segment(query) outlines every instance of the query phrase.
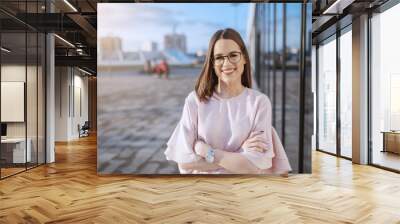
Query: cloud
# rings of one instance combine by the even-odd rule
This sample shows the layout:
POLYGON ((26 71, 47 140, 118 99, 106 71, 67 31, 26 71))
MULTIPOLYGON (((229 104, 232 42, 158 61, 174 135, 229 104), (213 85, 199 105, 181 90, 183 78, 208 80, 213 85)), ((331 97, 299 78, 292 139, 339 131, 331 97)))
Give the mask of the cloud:
POLYGON ((157 42, 162 49, 164 34, 171 33, 174 26, 176 27, 176 31, 180 33, 186 33, 189 48, 204 46, 204 43, 198 39, 209 38, 210 33, 215 31, 221 24, 210 22, 184 18, 186 12, 179 11, 167 8, 163 8, 148 4, 98 4, 98 33, 99 37, 111 35, 123 38, 123 50, 136 50, 140 48, 143 42, 148 40, 157 42), (194 44, 192 47, 190 43, 194 44))
MULTIPOLYGON (((179 7, 171 7, 165 4, 159 5, 155 4, 107 3, 103 4, 99 2, 98 9, 98 37, 113 35, 121 37, 124 51, 138 50, 145 41, 153 41, 158 43, 159 49, 163 49, 163 44, 164 34, 171 33, 175 26, 177 33, 184 33, 187 38, 187 46, 189 51, 207 48, 209 40, 214 32, 229 26, 228 18, 233 18, 233 11, 223 15, 218 14, 222 7, 213 4, 211 8, 206 6, 198 8, 191 5, 179 7)), ((245 27, 235 27, 243 36, 245 32, 245 27)), ((239 21, 239 26, 244 21, 239 21)))
POLYGON ((113 3, 100 4, 98 6, 98 19, 99 35, 101 35, 105 32, 112 30, 119 29, 124 29, 128 31, 133 27, 158 26, 174 25, 180 21, 176 17, 176 11, 164 8, 158 7, 155 5, 143 4, 113 3))
POLYGON ((220 23, 211 22, 207 21, 203 21, 190 19, 186 19, 182 21, 182 24, 193 26, 198 26, 214 28, 220 27, 223 25, 220 23))

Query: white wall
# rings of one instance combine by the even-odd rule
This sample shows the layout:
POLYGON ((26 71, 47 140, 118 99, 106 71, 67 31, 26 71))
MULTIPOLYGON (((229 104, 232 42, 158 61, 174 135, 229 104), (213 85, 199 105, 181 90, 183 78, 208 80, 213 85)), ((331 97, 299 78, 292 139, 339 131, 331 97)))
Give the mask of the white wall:
MULTIPOLYGON (((2 65, 1 68, 1 75, 2 80, 0 81, 21 81, 25 82, 25 75, 26 73, 25 69, 26 69, 25 65, 2 65)), ((29 70, 29 67, 28 68, 29 70)))
POLYGON ((313 96, 314 101, 313 106, 313 112, 314 116, 313 123, 312 145, 312 150, 316 150, 316 117, 317 113, 316 96, 317 92, 316 91, 316 64, 317 66, 316 55, 317 51, 316 46, 313 45, 312 48, 312 85, 311 85, 313 96))
POLYGON ((88 78, 85 76, 77 69, 69 67, 56 67, 56 80, 55 87, 56 85, 55 98, 55 110, 56 130, 55 141, 67 141, 79 138, 78 128, 78 124, 83 125, 88 119, 88 78), (81 114, 79 111, 79 105, 81 105, 81 114), (82 103, 78 103, 80 99, 82 103))
MULTIPOLYGON (((25 69, 26 69, 25 65, 2 65, 1 68, 1 81, 20 81, 25 82, 25 76, 26 72, 25 69)), ((10 122, 12 123, 7 123, 7 137, 25 137, 25 122, 10 122)), ((5 108, 1 108, 1 110, 7 109, 5 108)))
POLYGON ((68 118, 69 114, 68 109, 69 105, 68 101, 69 101, 68 91, 70 81, 69 70, 67 67, 56 67, 55 70, 55 141, 68 141, 68 118))
MULTIPOLYGON (((33 78, 30 76, 36 76, 36 67, 32 66, 18 65, 1 65, 1 81, 4 82, 11 81, 26 82, 25 77, 28 76, 29 84, 32 85, 36 85, 36 81, 32 81, 33 78)), ((36 95, 36 88, 32 89, 33 88, 27 88, 27 106, 27 110, 28 130, 28 138, 32 131, 30 130, 36 130, 36 113, 32 113, 33 110, 36 111, 36 95), (35 102, 32 106, 29 104, 35 102), (34 121, 34 124, 31 123, 34 121)), ((25 137, 25 130, 26 122, 7 122, 7 137, 25 137)), ((5 110, 8 108, 1 108, 1 110, 5 110)))
MULTIPOLYGON (((22 113, 22 121, 14 122, 5 122, 7 125, 7 137, 12 138, 24 138, 26 135, 29 140, 31 150, 32 160, 34 163, 38 157, 40 163, 44 163, 44 152, 45 148, 44 136, 45 132, 44 127, 45 123, 44 116, 44 84, 43 79, 44 75, 40 66, 39 67, 28 65, 28 66, 16 64, 5 64, 1 66, 1 82, 21 82, 25 83, 26 89, 26 102, 24 98, 21 107, 15 108, 7 107, 3 105, 1 109, 3 114, 6 113, 22 113), (26 111, 26 121, 24 116, 26 111)), ((2 89, 2 98, 9 98, 5 89, 2 89)), ((19 90, 23 92, 19 92, 23 94, 25 90, 19 90)))
POLYGON ((73 84, 74 88, 74 96, 70 96, 74 99, 75 102, 71 102, 71 105, 75 105, 74 106, 71 111, 72 111, 71 128, 72 126, 71 132, 72 138, 77 138, 79 137, 78 128, 77 130, 78 124, 83 125, 85 121, 88 121, 88 80, 87 76, 83 77, 79 71, 78 76, 77 74, 77 70, 75 70, 74 80, 73 84), (81 107, 81 111, 80 112, 79 107, 81 107))

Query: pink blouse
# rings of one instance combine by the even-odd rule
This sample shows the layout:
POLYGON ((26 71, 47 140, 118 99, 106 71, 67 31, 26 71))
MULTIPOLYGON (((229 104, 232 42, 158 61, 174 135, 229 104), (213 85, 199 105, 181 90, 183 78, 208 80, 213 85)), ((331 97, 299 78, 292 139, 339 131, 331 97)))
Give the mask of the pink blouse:
MULTIPOLYGON (((165 153, 167 160, 172 160, 178 163, 192 163, 202 158, 194 153, 194 144, 198 138, 202 140, 213 148, 231 152, 241 153, 246 158, 254 165, 268 174, 278 174, 292 170, 285 152, 277 134, 271 125, 271 104, 269 99, 265 94, 253 89, 245 88, 241 95, 226 99, 222 98, 215 94, 210 99, 207 103, 200 102, 194 90, 186 98, 181 119, 169 139, 165 153), (263 153, 251 150, 241 148, 244 141, 256 133, 260 133, 261 131, 268 150, 263 153)), ((226 170, 222 168, 211 172, 192 172, 195 173, 230 173, 226 170)), ((187 171, 180 169, 181 173, 187 173, 187 171)))

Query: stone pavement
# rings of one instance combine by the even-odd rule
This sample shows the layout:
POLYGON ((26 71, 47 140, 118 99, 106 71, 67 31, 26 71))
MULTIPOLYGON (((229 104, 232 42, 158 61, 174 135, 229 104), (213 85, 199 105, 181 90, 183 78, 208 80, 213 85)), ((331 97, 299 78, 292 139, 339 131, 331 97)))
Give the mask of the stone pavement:
POLYGON ((167 80, 126 70, 108 70, 100 71, 98 77, 98 172, 102 174, 175 174, 179 173, 176 163, 167 161, 164 155, 166 144, 181 116, 185 98, 193 89, 197 76, 200 71, 199 67, 190 69, 172 69, 170 79, 167 80))
MULTIPOLYGON (((100 71, 98 77, 98 172, 104 174, 175 174, 179 173, 175 163, 166 161, 164 154, 166 143, 180 119, 185 98, 194 88, 195 80, 200 72, 200 68, 177 69, 173 68, 170 80, 160 79, 156 77, 133 72, 129 70, 108 70, 100 71)), ((299 94, 298 73, 292 71, 287 73, 287 85, 286 114, 285 149, 294 172, 297 173, 299 149, 298 141, 299 131, 299 94)), ((275 128, 281 138, 281 95, 277 94, 276 113, 276 124, 275 128)), ((310 123, 305 124, 312 130, 312 118, 310 123)), ((312 161, 308 158, 304 162, 308 164, 312 161)), ((313 113, 311 109, 307 114, 313 113)), ((282 87, 277 85, 278 90, 282 87)))

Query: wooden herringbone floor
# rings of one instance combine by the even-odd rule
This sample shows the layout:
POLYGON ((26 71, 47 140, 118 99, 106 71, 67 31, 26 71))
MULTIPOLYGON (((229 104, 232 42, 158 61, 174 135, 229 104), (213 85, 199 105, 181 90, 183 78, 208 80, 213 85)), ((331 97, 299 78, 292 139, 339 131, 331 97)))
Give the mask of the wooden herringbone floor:
POLYGON ((227 177, 201 176, 182 177, 176 176, 96 176, 96 138, 90 137, 67 144, 56 144, 56 163, 40 167, 4 180, 0 181, 0 223, 178 223, 328 223, 400 223, 400 175, 368 166, 351 165, 351 162, 318 152, 313 152, 313 175, 293 175, 288 178, 264 176, 231 176, 227 177))

